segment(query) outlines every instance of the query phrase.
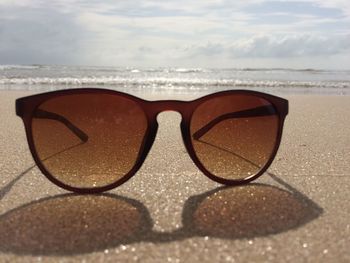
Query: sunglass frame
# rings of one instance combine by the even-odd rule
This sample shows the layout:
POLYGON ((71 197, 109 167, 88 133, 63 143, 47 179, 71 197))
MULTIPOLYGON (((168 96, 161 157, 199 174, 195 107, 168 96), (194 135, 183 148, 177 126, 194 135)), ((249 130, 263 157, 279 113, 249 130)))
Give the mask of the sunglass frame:
POLYGON ((150 150, 155 139, 158 128, 157 115, 164 111, 175 111, 181 114, 182 118, 180 127, 184 144, 188 153, 195 164, 205 176, 219 183, 232 186, 245 184, 254 180, 263 174, 271 164, 277 153, 281 141, 284 122, 288 112, 288 100, 272 95, 256 91, 246 90, 232 90, 217 92, 191 101, 169 100, 150 101, 142 99, 132 95, 113 90, 94 88, 78 88, 76 89, 60 90, 38 94, 20 98, 16 100, 16 114, 22 118, 30 151, 36 164, 40 170, 50 181, 58 186, 70 191, 83 194, 88 194, 104 192, 115 188, 129 180, 140 169, 150 150), (113 95, 129 99, 137 103, 143 111, 147 119, 147 129, 136 161, 132 169, 124 176, 114 183, 102 187, 80 188, 71 186, 64 183, 55 178, 45 167, 42 163, 35 148, 32 131, 32 123, 33 115, 40 105, 46 101, 60 96, 75 95, 80 94, 106 94, 113 95), (232 95, 243 95, 259 97, 266 100, 271 103, 275 109, 278 117, 278 127, 276 143, 272 152, 267 162, 256 174, 241 180, 231 180, 218 177, 209 172, 199 160, 196 154, 191 140, 190 125, 193 114, 199 105, 209 100, 220 97, 232 95))

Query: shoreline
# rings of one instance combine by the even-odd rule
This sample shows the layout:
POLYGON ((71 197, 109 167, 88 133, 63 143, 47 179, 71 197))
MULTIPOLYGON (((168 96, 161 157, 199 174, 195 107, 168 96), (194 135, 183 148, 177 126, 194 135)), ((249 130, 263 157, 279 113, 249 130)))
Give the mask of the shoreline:
POLYGON ((73 89, 84 88, 93 88, 114 90, 133 95, 143 97, 164 97, 169 98, 173 97, 178 98, 182 97, 187 98, 198 98, 210 94, 222 91, 229 90, 250 90, 257 91, 274 95, 282 97, 287 96, 346 96, 350 96, 350 89, 346 88, 342 89, 322 89, 318 88, 306 89, 286 89, 288 90, 273 88, 275 89, 262 88, 258 89, 241 87, 235 87, 231 89, 220 89, 216 88, 212 90, 208 89, 204 90, 185 90, 187 89, 170 90, 165 87, 163 88, 148 89, 125 88, 114 86, 99 85, 91 86, 77 86, 73 87, 67 86, 63 86, 59 88, 50 86, 40 86, 35 85, 35 88, 31 88, 26 85, 26 89, 20 86, 16 88, 11 87, 11 89, 7 88, 1 88, 0 84, 0 93, 12 92, 16 92, 28 94, 36 94, 48 92, 58 90, 73 89))

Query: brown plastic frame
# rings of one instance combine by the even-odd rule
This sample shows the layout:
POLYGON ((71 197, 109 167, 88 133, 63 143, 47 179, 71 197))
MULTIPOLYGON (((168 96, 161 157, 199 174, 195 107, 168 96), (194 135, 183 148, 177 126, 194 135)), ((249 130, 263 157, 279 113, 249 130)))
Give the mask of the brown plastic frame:
MULTIPOLYGON (((43 174, 53 183, 65 189, 79 193, 97 193, 110 190, 122 184, 128 180, 138 171, 148 154, 155 139, 158 127, 157 119, 157 115, 164 111, 175 111, 180 113, 182 117, 181 125, 181 131, 184 144, 191 158, 198 168, 209 178, 219 183, 227 185, 239 185, 244 184, 256 179, 264 173, 273 161, 279 147, 281 141, 283 126, 285 118, 288 113, 288 101, 279 97, 260 92, 247 90, 232 90, 219 92, 205 96, 195 100, 191 101, 168 100, 152 101, 144 100, 128 94, 112 90, 92 88, 81 88, 77 89, 62 90, 44 93, 20 98, 16 100, 16 114, 21 117, 24 123, 27 139, 31 153, 37 165, 43 174), (37 112, 38 107, 44 102, 50 99, 60 96, 73 95, 78 94, 108 94, 123 97, 131 100, 137 103, 143 111, 147 119, 148 125, 138 157, 132 169, 124 176, 119 180, 109 185, 93 188, 78 188, 67 185, 59 181, 45 168, 39 158, 35 148, 32 133, 32 118, 57 118, 57 120, 62 122, 76 134, 83 136, 82 143, 88 140, 82 132, 65 118, 49 112, 37 112), (278 130, 276 143, 271 155, 264 167, 262 167, 258 173, 242 180, 231 180, 218 177, 209 172, 201 163, 197 157, 191 141, 190 126, 192 115, 196 108, 206 101, 219 97, 230 95, 248 95, 263 98, 272 104, 278 117, 278 130)), ((264 113, 257 113, 258 108, 252 110, 242 111, 242 117, 247 117, 248 112, 252 112, 252 116, 262 115, 264 113)), ((196 131, 193 137, 199 137, 196 131)), ((264 108, 262 112, 267 112, 264 108)))

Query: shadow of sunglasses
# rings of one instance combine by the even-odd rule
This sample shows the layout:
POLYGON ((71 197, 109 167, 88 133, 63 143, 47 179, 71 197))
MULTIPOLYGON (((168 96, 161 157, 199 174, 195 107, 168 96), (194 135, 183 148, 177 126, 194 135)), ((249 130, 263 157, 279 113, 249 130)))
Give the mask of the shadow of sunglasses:
POLYGON ((0 216, 0 251, 26 255, 71 255, 101 251, 123 245, 142 242, 161 243, 172 242, 194 237, 211 237, 229 239, 236 239, 251 238, 271 235, 297 228, 313 220, 323 213, 323 209, 307 197, 275 175, 270 174, 283 188, 266 184, 253 184, 231 187, 220 187, 192 197, 188 198, 184 206, 182 216, 182 227, 169 232, 158 232, 153 230, 154 223, 147 208, 140 201, 113 194, 87 195, 66 194, 45 198, 22 205, 5 213, 0 216))

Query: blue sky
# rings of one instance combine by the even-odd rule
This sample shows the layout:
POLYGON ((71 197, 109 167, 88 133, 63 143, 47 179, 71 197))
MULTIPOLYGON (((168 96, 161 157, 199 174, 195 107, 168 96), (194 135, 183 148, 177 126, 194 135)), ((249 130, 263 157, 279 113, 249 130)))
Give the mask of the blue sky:
POLYGON ((108 0, 104 1, 94 0, 0 0, 0 64, 52 64, 151 67, 249 67, 253 68, 268 67, 350 69, 350 0, 333 0, 277 1, 255 0, 236 1, 224 0, 179 0, 175 1, 155 0, 108 0))

